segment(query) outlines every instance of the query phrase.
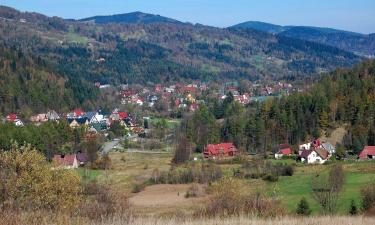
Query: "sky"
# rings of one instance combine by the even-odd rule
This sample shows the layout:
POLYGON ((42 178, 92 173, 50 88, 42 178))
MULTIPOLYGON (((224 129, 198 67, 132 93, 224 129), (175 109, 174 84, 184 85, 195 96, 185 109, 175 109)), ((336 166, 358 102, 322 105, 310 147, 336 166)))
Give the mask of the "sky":
POLYGON ((22 11, 37 12, 50 16, 59 16, 59 17, 76 19, 89 17, 97 15, 108 15, 132 12, 137 11, 165 16, 185 22, 200 23, 206 25, 221 27, 225 27, 247 21, 259 21, 272 23, 282 25, 304 25, 336 28, 351 31, 365 33, 375 33, 375 0, 0 0, 0 5, 4 5, 12 7, 22 11))

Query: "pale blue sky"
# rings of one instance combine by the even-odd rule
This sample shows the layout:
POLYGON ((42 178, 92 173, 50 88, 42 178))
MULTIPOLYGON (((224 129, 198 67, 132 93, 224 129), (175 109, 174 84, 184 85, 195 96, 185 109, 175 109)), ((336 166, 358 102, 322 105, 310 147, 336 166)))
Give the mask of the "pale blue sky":
POLYGON ((65 18, 82 18, 97 15, 107 15, 137 11, 162 15, 186 22, 198 23, 220 27, 224 27, 251 20, 263 21, 283 25, 305 25, 330 27, 365 33, 375 33, 375 0, 0 0, 0 4, 16 8, 22 11, 30 11, 39 12, 51 16, 59 16, 65 18))

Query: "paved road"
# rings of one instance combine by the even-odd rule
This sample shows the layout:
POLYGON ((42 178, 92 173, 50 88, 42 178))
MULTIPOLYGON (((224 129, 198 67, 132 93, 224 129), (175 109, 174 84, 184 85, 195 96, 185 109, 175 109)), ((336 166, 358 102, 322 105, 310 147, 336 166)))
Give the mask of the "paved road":
POLYGON ((122 139, 117 139, 119 140, 108 141, 110 142, 105 142, 103 146, 102 147, 101 154, 106 155, 104 154, 108 154, 110 150, 111 150, 116 146, 119 144, 122 139))

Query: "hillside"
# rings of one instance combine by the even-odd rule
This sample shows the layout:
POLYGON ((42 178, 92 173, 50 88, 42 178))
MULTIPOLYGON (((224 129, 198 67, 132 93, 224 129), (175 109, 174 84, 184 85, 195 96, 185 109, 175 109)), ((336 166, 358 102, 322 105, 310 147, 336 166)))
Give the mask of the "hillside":
POLYGON ((89 101, 91 96, 95 96, 96 92, 85 85, 79 78, 70 80, 66 77, 57 73, 49 67, 47 62, 38 57, 35 57, 28 53, 13 48, 9 48, 1 44, 0 45, 0 113, 11 113, 22 108, 23 113, 30 114, 33 112, 41 112, 48 109, 59 110, 67 110, 71 107, 79 105, 78 93, 91 92, 86 97, 89 101), (75 84, 83 84, 79 89, 75 88, 75 84))
MULTIPOLYGON (((34 16, 22 23, 15 19, 6 19, 0 21, 1 30, 0 39, 4 40, 6 44, 20 46, 24 48, 31 49, 45 59, 55 61, 63 73, 76 74, 92 81, 115 82, 137 82, 154 81, 166 78, 174 80, 185 79, 201 79, 236 78, 241 77, 253 80, 267 77, 278 78, 289 75, 297 76, 317 74, 323 71, 328 71, 338 67, 347 67, 359 62, 360 58, 350 53, 326 46, 304 41, 299 41, 283 37, 279 37, 256 31, 243 31, 235 29, 223 29, 197 25, 161 23, 145 24, 123 24, 113 23, 104 25, 87 23, 40 16, 34 16), (105 62, 98 65, 96 59, 104 58, 105 62)), ((28 18, 29 13, 14 16, 14 10, 7 14, 7 8, 1 8, 0 17, 19 18, 28 18)))
POLYGON ((93 22, 99 24, 115 23, 132 24, 143 24, 160 23, 179 24, 183 24, 182 22, 169 18, 158 15, 149 14, 140 12, 131 12, 133 13, 120 14, 108 16, 97 16, 81 19, 78 21, 89 22, 93 22))
MULTIPOLYGON (((363 59, 351 53, 333 47, 312 42, 274 35, 254 30, 226 29, 197 25, 164 22, 160 24, 153 19, 145 19, 150 16, 139 13, 132 14, 137 19, 131 20, 131 16, 127 15, 127 21, 144 21, 136 24, 113 23, 97 24, 63 19, 56 17, 49 17, 36 13, 25 13, 6 7, 0 7, 0 42, 7 48, 14 48, 18 51, 35 57, 46 63, 51 71, 64 79, 71 90, 76 103, 94 106, 97 94, 92 89, 94 82, 108 83, 117 85, 123 83, 136 83, 143 84, 149 82, 194 80, 199 79, 203 81, 222 80, 228 80, 242 78, 250 80, 275 79, 281 79, 287 77, 301 78, 305 76, 316 76, 321 73, 330 71, 338 67, 350 67, 363 59)), ((30 88, 21 82, 20 90, 30 88)))
POLYGON ((283 26, 260 22, 253 21, 249 21, 232 26, 232 28, 253 29, 266 32, 280 35, 292 38, 300 39, 304 40, 311 41, 335 47, 361 55, 366 56, 371 56, 375 55, 375 41, 373 35, 368 35, 357 33, 328 28, 315 27, 303 26, 283 26))
MULTIPOLYGON (((375 145, 375 106, 374 102, 375 78, 375 60, 362 63, 352 69, 338 69, 330 74, 325 75, 305 93, 297 93, 281 98, 270 99, 263 104, 253 104, 248 111, 241 110, 235 107, 235 103, 229 107, 227 102, 222 104, 222 108, 215 106, 210 107, 210 115, 219 115, 215 112, 233 110, 223 116, 224 126, 219 129, 214 130, 207 137, 220 137, 222 141, 233 141, 239 147, 251 152, 272 152, 274 147, 281 143, 288 143, 294 145, 305 142, 314 138, 318 138, 325 135, 326 139, 340 141, 339 145, 357 154, 367 145, 375 145)), ((191 131, 199 129, 199 124, 192 123, 192 130, 185 132, 195 144, 200 139, 191 131)), ((209 113, 203 110, 195 115, 199 117, 202 113, 209 113)), ((202 117, 196 120, 201 121, 202 117)))

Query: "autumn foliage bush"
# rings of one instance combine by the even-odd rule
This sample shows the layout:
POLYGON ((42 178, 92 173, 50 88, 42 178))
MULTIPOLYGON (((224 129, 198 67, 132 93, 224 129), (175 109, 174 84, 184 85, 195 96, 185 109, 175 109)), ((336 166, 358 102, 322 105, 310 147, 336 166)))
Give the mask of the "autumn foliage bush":
POLYGON ((69 210, 74 210, 78 205, 82 199, 82 191, 80 178, 75 172, 68 170, 56 170, 52 169, 50 163, 48 163, 43 155, 29 145, 25 145, 21 146, 14 142, 9 151, 0 151, 0 206, 2 210, 7 209, 38 210, 57 210, 62 211, 69 210))

